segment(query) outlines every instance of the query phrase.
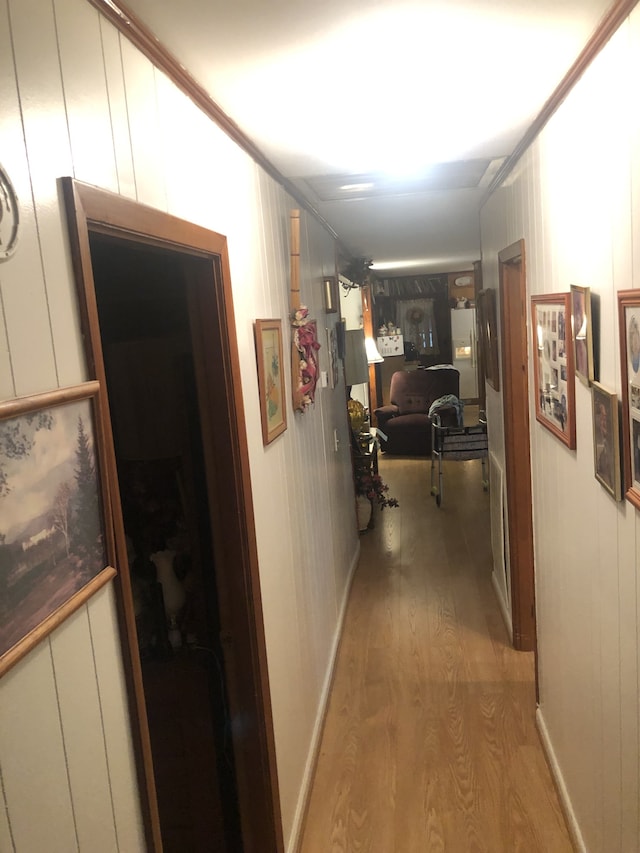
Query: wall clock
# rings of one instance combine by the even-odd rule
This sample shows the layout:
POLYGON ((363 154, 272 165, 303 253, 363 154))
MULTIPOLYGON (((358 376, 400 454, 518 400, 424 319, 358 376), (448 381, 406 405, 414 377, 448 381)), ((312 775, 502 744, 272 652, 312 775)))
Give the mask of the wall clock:
POLYGON ((16 195, 10 180, 4 169, 0 165, 0 261, 6 260, 14 253, 17 246, 19 226, 19 209, 16 195))

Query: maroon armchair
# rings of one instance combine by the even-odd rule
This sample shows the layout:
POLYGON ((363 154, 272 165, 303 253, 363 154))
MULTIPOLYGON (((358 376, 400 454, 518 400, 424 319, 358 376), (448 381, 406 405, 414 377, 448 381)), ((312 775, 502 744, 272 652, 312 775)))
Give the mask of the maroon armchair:
MULTIPOLYGON (((431 420, 428 413, 433 402, 443 396, 452 395, 459 397, 459 371, 452 367, 440 367, 433 369, 420 369, 413 371, 399 371, 392 374, 390 385, 390 404, 374 410, 378 428, 387 436, 387 440, 381 439, 381 448, 385 453, 404 455, 417 455, 422 456, 431 454, 431 420)), ((457 425, 457 413, 454 407, 441 413, 445 425, 457 425)))

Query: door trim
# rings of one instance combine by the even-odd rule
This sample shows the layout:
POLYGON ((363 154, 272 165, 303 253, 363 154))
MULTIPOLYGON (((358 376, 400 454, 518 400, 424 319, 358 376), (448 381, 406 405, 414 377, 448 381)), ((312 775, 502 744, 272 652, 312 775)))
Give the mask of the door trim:
POLYGON ((136 244, 156 246, 211 261, 206 274, 187 284, 199 309, 200 327, 194 330, 194 349, 206 356, 206 363, 199 366, 199 387, 203 395, 203 443, 216 463, 215 475, 207 464, 212 529, 224 530, 226 535, 214 543, 216 565, 230 568, 218 572, 221 627, 231 719, 242 720, 242 725, 232 725, 232 733, 244 853, 280 853, 284 850, 258 564, 247 441, 226 237, 120 196, 68 178, 60 178, 67 214, 72 259, 77 286, 88 368, 92 377, 99 381, 108 451, 107 474, 114 519, 118 575, 115 582, 121 637, 145 830, 149 850, 162 851, 162 846, 141 671, 112 436, 89 238, 91 232, 105 233, 136 244))
POLYGON ((500 321, 501 325, 505 461, 510 566, 513 642, 515 649, 531 651, 536 649, 535 598, 532 504, 529 416, 526 269, 524 240, 520 240, 499 252, 500 321), (517 277, 517 302, 506 280, 515 273, 517 277))

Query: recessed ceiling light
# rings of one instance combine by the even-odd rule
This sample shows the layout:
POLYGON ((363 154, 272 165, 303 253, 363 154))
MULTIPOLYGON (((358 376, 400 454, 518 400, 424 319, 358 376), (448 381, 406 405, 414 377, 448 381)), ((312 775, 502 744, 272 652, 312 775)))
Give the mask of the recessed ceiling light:
POLYGON ((374 187, 374 182, 363 182, 361 183, 348 184, 340 186, 339 189, 345 191, 368 190, 374 187))

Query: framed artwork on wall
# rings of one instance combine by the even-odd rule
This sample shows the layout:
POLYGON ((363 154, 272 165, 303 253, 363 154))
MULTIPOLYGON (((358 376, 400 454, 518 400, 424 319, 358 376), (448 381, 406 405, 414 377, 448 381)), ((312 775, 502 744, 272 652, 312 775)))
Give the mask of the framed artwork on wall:
POLYGON ((334 390, 338 383, 338 357, 337 342, 336 327, 333 326, 326 329, 327 341, 327 350, 329 365, 328 375, 330 388, 334 390))
POLYGON ((254 326, 255 337, 263 444, 267 445, 286 430, 287 424, 284 388, 283 351, 282 336, 282 322, 278 319, 257 319, 254 326))
POLYGON ((497 319, 496 292, 493 288, 479 291, 477 298, 478 319, 480 339, 480 345, 482 353, 486 380, 494 390, 500 391, 499 354, 497 331, 497 319))
POLYGON ((572 450, 576 447, 575 408, 574 354, 571 331, 571 305, 569 293, 558 293, 531 297, 536 419, 572 450))
POLYGON ((636 290, 618 292, 620 354, 621 358, 622 415, 622 452, 624 472, 625 496, 636 508, 640 509, 640 291, 636 290))
POLYGON ((621 478, 618 400, 617 394, 609 391, 599 383, 594 381, 592 387, 593 432, 594 440, 594 469, 595 477, 616 500, 620 500, 622 495, 621 478))
POLYGON ((591 300, 590 289, 572 284, 570 288, 571 298, 571 323, 574 345, 574 357, 575 373, 584 385, 589 386, 594 379, 593 327, 592 321, 591 300))
POLYGON ((104 449, 98 400, 99 382, 89 382, 82 385, 0 403, 0 516, 2 523, 0 542, 0 674, 4 673, 57 627, 115 575, 112 527, 104 473, 104 449))

